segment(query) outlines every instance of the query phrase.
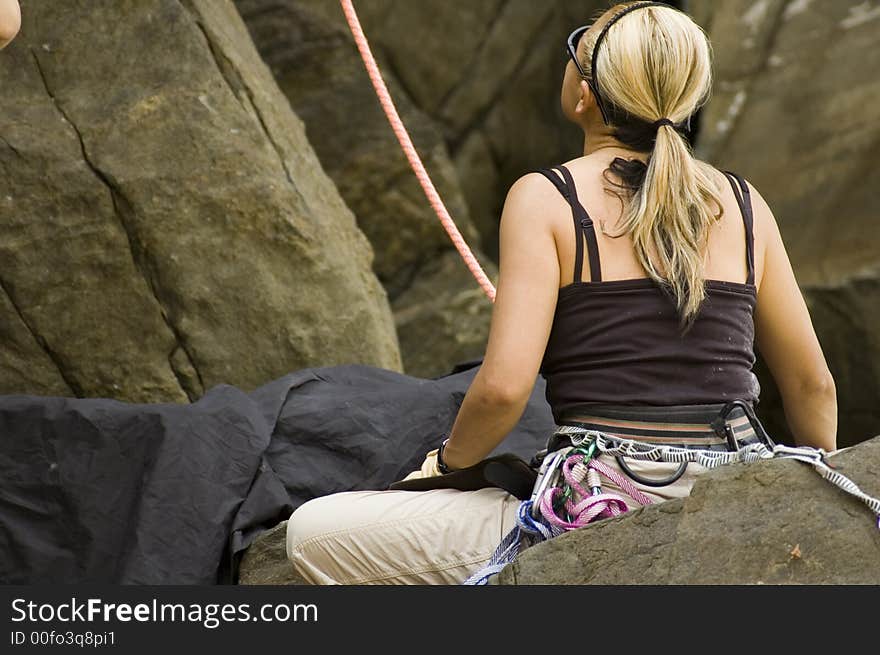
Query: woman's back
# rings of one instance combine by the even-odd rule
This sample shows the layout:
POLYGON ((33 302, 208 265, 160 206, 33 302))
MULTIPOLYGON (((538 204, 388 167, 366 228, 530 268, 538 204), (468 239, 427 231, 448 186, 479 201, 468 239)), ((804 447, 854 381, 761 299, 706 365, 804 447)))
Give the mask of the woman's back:
POLYGON ((708 231, 705 262, 706 297, 695 320, 683 332, 674 300, 648 276, 636 257, 630 237, 617 229, 623 205, 608 188, 604 174, 609 156, 596 153, 555 169, 539 171, 557 186, 543 185, 554 198, 547 197, 548 216, 559 256, 560 288, 553 324, 540 371, 547 381, 547 398, 558 423, 594 404, 663 406, 709 404, 739 399, 755 404, 761 391, 752 369, 755 360, 753 315, 756 299, 753 219, 747 184, 735 176, 718 173, 723 211, 717 223, 708 231))
MULTIPOLYGON (((603 176, 612 158, 601 150, 564 164, 571 174, 578 198, 594 223, 601 266, 601 279, 605 281, 647 278, 647 273, 637 260, 630 235, 610 236, 618 232, 622 209, 620 200, 607 191, 609 185, 603 176)), ((706 279, 745 282, 747 278, 746 234, 742 213, 732 188, 722 172, 717 171, 717 181, 723 211, 718 222, 710 228, 704 271, 706 279)), ((576 243, 571 208, 565 199, 550 184, 546 184, 547 220, 551 221, 559 256, 560 288, 572 281, 574 276, 576 243)), ((763 244, 761 231, 759 227, 754 230, 756 287, 760 287, 763 244)), ((585 250, 583 261, 584 279, 588 279, 589 267, 585 250)))

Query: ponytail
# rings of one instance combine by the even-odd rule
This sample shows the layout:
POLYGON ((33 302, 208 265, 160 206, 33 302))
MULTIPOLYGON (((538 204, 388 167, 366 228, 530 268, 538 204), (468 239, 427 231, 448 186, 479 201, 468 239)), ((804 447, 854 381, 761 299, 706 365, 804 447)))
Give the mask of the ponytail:
POLYGON ((709 98, 711 86, 711 48, 704 32, 686 14, 670 7, 652 6, 626 12, 626 4, 609 9, 612 16, 627 12, 609 28, 597 53, 595 41, 589 47, 591 66, 595 63, 602 100, 617 139, 638 151, 650 151, 646 166, 637 160, 616 159, 606 172, 616 173, 624 182, 614 185, 627 191, 620 231, 612 236, 631 235, 636 257, 652 279, 672 296, 684 328, 691 326, 705 298, 704 260, 710 227, 722 216, 720 193, 714 168, 694 158, 689 145, 677 128, 709 98))
POLYGON ((650 277, 671 293, 684 326, 691 324, 705 298, 703 257, 708 243, 709 228, 719 218, 709 210, 712 204, 721 205, 716 184, 711 176, 712 168, 693 158, 687 142, 671 125, 659 126, 653 151, 649 158, 642 183, 625 207, 621 231, 631 235, 636 256, 650 277))

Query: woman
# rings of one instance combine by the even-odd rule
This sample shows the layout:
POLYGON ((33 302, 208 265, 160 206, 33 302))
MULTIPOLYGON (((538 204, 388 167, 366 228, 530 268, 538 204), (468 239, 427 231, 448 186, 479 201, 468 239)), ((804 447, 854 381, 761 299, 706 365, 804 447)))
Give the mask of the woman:
MULTIPOLYGON (((553 169, 527 174, 512 184, 500 222, 500 276, 484 361, 465 397, 450 435, 409 478, 431 477, 472 466, 487 456, 519 421, 539 371, 547 380, 547 397, 557 424, 587 426, 643 441, 729 450, 759 439, 748 415, 760 392, 753 370, 755 340, 782 394, 787 420, 798 445, 836 449, 836 391, 771 211, 756 189, 737 176, 727 175, 693 158, 681 131, 711 93, 711 50, 705 34, 686 14, 661 3, 639 2, 617 5, 572 34, 560 98, 564 115, 584 131, 584 155, 553 169), (725 418, 723 433, 713 432, 712 419, 733 399, 743 403, 725 418)), ((501 539, 515 523, 519 500, 500 488, 472 490, 346 492, 315 499, 299 507, 288 523, 288 555, 296 570, 310 583, 460 583, 486 562, 501 539)), ((634 486, 655 502, 686 495, 703 468, 691 463, 674 482, 668 477, 673 464, 617 460, 602 454, 607 466, 631 476, 634 486)), ((640 504, 609 481, 602 488, 620 495, 630 507, 640 504)))
POLYGON ((17 34, 20 28, 21 20, 20 9, 18 0, 0 0, 0 50, 10 43, 17 34))

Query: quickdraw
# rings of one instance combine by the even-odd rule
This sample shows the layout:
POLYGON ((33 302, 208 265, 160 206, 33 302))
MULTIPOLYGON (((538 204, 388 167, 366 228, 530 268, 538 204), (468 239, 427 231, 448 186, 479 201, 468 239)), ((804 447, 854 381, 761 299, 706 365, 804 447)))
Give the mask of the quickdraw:
POLYGON ((630 509, 625 500, 619 495, 602 492, 599 473, 614 482, 635 500, 643 505, 654 502, 621 476, 593 457, 595 449, 595 441, 588 449, 574 448, 561 460, 561 471, 564 482, 560 485, 550 487, 539 497, 533 499, 532 512, 539 515, 550 524, 565 530, 570 530, 582 527, 597 519, 620 515, 630 509), (586 478, 588 489, 582 485, 586 478), (563 509, 565 516, 559 515, 563 509))

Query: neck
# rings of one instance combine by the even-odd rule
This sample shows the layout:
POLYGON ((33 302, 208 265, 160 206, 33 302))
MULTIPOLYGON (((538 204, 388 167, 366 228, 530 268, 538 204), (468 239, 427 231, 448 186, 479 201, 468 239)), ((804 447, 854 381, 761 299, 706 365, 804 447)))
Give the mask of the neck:
POLYGON ((613 136, 605 124, 600 124, 584 130, 584 148, 583 153, 585 157, 600 151, 608 151, 608 154, 612 154, 623 157, 627 159, 638 159, 646 163, 650 153, 636 151, 626 146, 613 136))

